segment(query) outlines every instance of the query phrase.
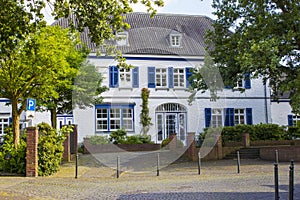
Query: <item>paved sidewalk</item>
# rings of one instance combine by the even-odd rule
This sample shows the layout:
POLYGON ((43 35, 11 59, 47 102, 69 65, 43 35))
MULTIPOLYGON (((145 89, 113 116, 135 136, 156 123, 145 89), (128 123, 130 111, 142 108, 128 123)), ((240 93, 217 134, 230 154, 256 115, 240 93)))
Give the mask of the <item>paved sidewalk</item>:
MULTIPOLYGON (((77 180, 74 178, 75 170, 74 163, 68 163, 63 165, 60 172, 50 177, 39 177, 35 178, 17 177, 0 177, 0 199, 89 199, 117 199, 121 200, 148 199, 192 199, 225 200, 274 199, 274 167, 273 163, 259 160, 241 160, 241 173, 237 174, 236 160, 227 160, 202 162, 201 175, 198 175, 197 163, 189 162, 173 164, 164 168, 160 172, 160 176, 156 176, 156 170, 140 171, 125 171, 121 173, 120 178, 116 179, 116 170, 111 168, 106 167, 100 164, 91 155, 84 155, 79 158, 79 172, 77 180)), ((288 177, 289 163, 279 163, 279 172, 280 198, 282 200, 288 199, 288 177)), ((298 167, 300 163, 295 163, 295 200, 300 199, 300 172, 298 167)))

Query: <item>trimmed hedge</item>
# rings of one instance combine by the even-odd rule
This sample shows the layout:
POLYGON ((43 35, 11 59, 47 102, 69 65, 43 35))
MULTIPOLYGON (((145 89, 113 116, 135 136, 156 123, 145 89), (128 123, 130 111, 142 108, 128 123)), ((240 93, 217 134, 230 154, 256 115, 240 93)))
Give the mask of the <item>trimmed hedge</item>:
MULTIPOLYGON (((254 125, 238 125, 234 126, 222 127, 222 134, 221 132, 223 144, 225 143, 223 142, 240 142, 242 139, 242 134, 247 132, 250 136, 250 140, 252 141, 265 140, 290 140, 296 138, 296 136, 300 137, 300 126, 296 127, 292 127, 280 126, 276 124, 258 124, 254 125)), ((204 137, 209 133, 220 130, 220 128, 211 128, 207 129, 204 129, 204 132, 199 134, 199 140, 204 140, 204 137)))

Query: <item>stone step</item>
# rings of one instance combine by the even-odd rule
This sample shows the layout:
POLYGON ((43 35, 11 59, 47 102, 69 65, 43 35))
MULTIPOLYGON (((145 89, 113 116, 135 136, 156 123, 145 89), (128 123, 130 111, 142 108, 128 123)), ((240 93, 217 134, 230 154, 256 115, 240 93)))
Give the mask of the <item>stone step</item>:
MULTIPOLYGON (((259 158, 259 148, 242 148, 239 150, 240 158, 243 159, 255 159, 259 158)), ((229 154, 224 158, 226 159, 236 159, 237 157, 237 151, 233 152, 229 154)))

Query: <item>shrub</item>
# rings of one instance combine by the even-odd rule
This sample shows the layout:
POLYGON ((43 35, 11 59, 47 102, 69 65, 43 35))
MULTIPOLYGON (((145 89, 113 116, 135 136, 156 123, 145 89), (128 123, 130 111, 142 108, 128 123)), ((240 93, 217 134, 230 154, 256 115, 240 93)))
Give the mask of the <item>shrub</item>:
POLYGON ((71 127, 65 126, 58 132, 49 125, 45 123, 42 123, 38 125, 39 136, 38 151, 38 157, 39 161, 38 166, 38 175, 41 176, 46 176, 51 175, 55 173, 59 170, 59 166, 62 160, 64 148, 63 147, 63 142, 65 139, 65 134, 69 132, 73 130, 69 128, 71 127))
POLYGON ((151 140, 151 136, 149 135, 134 135, 130 136, 126 136, 125 141, 124 139, 123 144, 147 144, 145 143, 149 144, 154 143, 151 140))
POLYGON ((20 138, 20 143, 18 147, 18 149, 15 149, 13 137, 13 133, 12 128, 8 127, 5 131, 4 141, 3 142, 2 149, 0 152, 0 171, 2 171, 12 173, 25 174, 26 170, 26 135, 21 133, 20 138))
POLYGON ((126 134, 127 134, 125 129, 119 129, 115 131, 111 133, 110 132, 110 136, 109 140, 112 142, 114 143, 112 144, 122 144, 125 140, 125 138, 126 134))
POLYGON ((90 137, 89 138, 89 143, 95 145, 104 144, 108 144, 110 141, 108 137, 106 136, 95 135, 90 137))
POLYGON ((161 144, 161 147, 165 147, 166 146, 171 142, 170 138, 167 138, 163 140, 161 144))
POLYGON ((300 138, 300 124, 295 125, 297 126, 289 126, 287 132, 289 138, 294 139, 300 138))

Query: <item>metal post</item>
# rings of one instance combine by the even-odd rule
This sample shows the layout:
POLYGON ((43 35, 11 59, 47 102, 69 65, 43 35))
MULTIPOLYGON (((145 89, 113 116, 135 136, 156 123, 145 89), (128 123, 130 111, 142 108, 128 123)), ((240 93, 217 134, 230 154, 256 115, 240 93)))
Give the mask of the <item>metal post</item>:
POLYGON ((78 154, 76 154, 76 158, 75 163, 76 161, 75 165, 76 163, 75 170, 75 179, 77 179, 78 175, 78 154))
POLYGON ((159 153, 157 153, 157 176, 159 176, 160 170, 160 160, 159 153))
POLYGON ((200 176, 201 172, 201 155, 199 151, 198 156, 198 173, 200 176))
POLYGON ((275 187, 275 200, 279 200, 279 191, 278 176, 278 163, 275 163, 274 166, 274 173, 275 187))
POLYGON ((120 156, 117 156, 117 178, 119 178, 120 174, 120 156))
POLYGON ((293 200, 294 198, 293 199, 294 195, 294 162, 292 159, 291 162, 289 169, 290 169, 289 172, 289 200, 293 200))
POLYGON ((238 150, 237 152, 237 172, 239 175, 240 171, 240 154, 238 150))
POLYGON ((279 164, 277 163, 279 163, 278 150, 275 150, 275 163, 279 164))

